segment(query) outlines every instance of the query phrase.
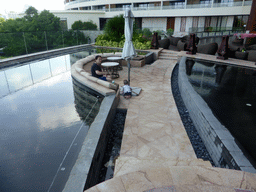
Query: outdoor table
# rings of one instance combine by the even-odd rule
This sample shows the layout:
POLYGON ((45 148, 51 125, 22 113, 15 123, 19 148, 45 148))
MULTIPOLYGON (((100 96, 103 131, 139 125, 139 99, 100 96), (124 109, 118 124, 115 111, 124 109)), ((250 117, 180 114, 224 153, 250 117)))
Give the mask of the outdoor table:
POLYGON ((121 70, 122 70, 122 67, 120 62, 122 58, 123 57, 107 57, 107 60, 111 61, 115 61, 119 63, 118 69, 121 70))
POLYGON ((118 69, 119 63, 117 62, 105 62, 101 64, 103 71, 107 71, 109 75, 110 74, 112 77, 113 78, 118 78, 119 76, 118 69))

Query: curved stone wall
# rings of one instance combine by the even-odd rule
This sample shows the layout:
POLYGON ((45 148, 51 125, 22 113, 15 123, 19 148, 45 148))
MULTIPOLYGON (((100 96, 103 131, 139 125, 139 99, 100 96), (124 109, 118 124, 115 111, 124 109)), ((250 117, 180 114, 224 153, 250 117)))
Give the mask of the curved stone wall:
MULTIPOLYGON (((87 73, 84 69, 84 65, 94 60, 96 55, 91 55, 79 60, 71 66, 71 74, 73 78, 74 78, 81 83, 90 88, 96 91, 105 96, 109 95, 116 94, 117 89, 119 88, 118 84, 113 84, 110 82, 104 81, 94 77, 88 72, 87 73)), ((120 53, 112 54, 114 53, 105 53, 101 54, 96 54, 102 56, 102 58, 106 57, 115 56, 121 56, 120 53)))
POLYGON ((187 108, 195 126, 204 143, 212 158, 215 164, 219 167, 223 167, 233 169, 241 170, 253 173, 256 173, 256 170, 246 157, 235 141, 235 139, 228 130, 228 129, 223 126, 213 114, 211 110, 206 103, 201 97, 193 88, 189 82, 186 73, 186 68, 185 64, 186 58, 184 55, 180 60, 179 65, 179 80, 178 78, 180 92, 184 102, 187 108))

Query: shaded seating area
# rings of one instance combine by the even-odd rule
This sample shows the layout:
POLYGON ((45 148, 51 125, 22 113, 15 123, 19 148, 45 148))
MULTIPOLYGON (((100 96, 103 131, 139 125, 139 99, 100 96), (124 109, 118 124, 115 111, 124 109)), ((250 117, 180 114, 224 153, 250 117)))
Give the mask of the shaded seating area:
POLYGON ((246 38, 245 39, 239 38, 235 35, 234 36, 230 38, 229 43, 230 54, 229 55, 230 57, 238 59, 252 61, 256 61, 256 37, 252 37, 246 38))
MULTIPOLYGON (((232 35, 234 36, 230 36, 228 45, 229 49, 229 56, 227 57, 238 59, 252 61, 256 61, 256 37, 248 37, 244 39, 241 38, 236 35, 232 35)), ((175 51, 188 51, 187 46, 189 42, 189 35, 182 37, 177 37, 171 36, 165 39, 159 40, 158 39, 159 45, 159 47, 162 48, 175 51)), ((217 51, 219 46, 216 42, 204 44, 199 44, 200 40, 197 36, 195 42, 197 46, 197 52, 211 55, 215 55, 217 51)))

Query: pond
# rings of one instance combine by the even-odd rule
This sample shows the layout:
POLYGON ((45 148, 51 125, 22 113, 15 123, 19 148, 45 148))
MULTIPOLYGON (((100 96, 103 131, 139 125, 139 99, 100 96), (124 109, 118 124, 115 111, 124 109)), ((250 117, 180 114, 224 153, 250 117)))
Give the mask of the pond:
POLYGON ((245 154, 249 154, 253 158, 255 163, 256 157, 256 144, 255 140, 256 136, 256 120, 255 116, 256 112, 256 70, 239 67, 234 67, 226 65, 218 65, 196 60, 191 71, 191 75, 188 75, 188 79, 195 90, 206 102, 216 117, 231 133, 235 138, 238 145, 241 145, 244 150, 245 154))
POLYGON ((0 191, 62 191, 78 155, 91 123, 97 114, 102 99, 79 86, 72 79, 70 71, 71 64, 77 59, 73 54, 34 62, 26 63, 12 67, 0 69, 0 120, 1 124, 0 129, 0 176, 0 191))

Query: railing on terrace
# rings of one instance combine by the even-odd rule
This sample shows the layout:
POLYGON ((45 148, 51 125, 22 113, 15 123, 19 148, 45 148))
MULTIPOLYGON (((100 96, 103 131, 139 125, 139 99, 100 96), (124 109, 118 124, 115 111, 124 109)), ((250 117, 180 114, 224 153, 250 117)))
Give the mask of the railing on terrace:
POLYGON ((77 1, 65 2, 65 5, 67 5, 79 3, 83 2, 96 1, 94 0, 75 0, 77 1))
MULTIPOLYGON (((179 9, 186 9, 205 8, 224 7, 244 6, 248 6, 252 5, 252 1, 250 0, 248 1, 229 2, 227 3, 210 3, 206 1, 208 3, 204 3, 202 2, 199 4, 185 4, 185 3, 178 5, 174 5, 164 6, 166 5, 161 6, 157 6, 139 7, 131 7, 131 10, 134 11, 139 11, 146 10, 144 11, 153 10, 160 10, 179 9)), ((119 8, 99 8, 92 6, 92 10, 99 11, 113 12, 116 11, 125 11, 126 8, 125 7, 119 8)), ((66 5, 73 4, 81 2, 89 1, 87 0, 81 0, 79 1, 75 1, 68 3, 66 3, 66 5)), ((94 1, 96 0, 92 0, 90 1, 94 1)))
POLYGON ((200 32, 193 32, 195 33, 197 37, 218 37, 226 35, 230 36, 235 34, 236 33, 245 33, 245 30, 227 30, 225 31, 214 31, 206 32, 208 31, 200 32))

